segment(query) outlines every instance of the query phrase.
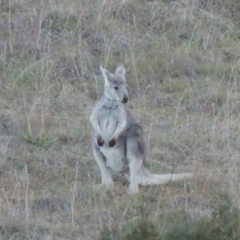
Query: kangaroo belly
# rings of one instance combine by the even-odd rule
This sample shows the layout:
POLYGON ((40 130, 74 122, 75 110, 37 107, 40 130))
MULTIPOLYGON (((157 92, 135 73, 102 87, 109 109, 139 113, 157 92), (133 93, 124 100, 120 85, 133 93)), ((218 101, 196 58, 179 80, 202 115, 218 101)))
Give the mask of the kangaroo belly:
POLYGON ((106 160, 106 165, 113 171, 117 173, 121 173, 126 172, 128 168, 127 163, 125 159, 124 153, 119 149, 117 148, 101 148, 101 152, 102 152, 106 160))

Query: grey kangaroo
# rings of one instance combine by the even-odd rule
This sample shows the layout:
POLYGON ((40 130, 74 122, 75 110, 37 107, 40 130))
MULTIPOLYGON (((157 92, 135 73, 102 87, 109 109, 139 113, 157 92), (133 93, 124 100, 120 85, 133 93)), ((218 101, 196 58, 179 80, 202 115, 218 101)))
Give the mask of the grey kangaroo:
POLYGON ((162 184, 172 180, 180 180, 191 176, 191 173, 175 174, 165 174, 161 175, 155 174, 151 174, 144 166, 147 152, 143 136, 143 129, 137 122, 131 113, 124 108, 124 104, 128 102, 128 94, 125 77, 125 67, 121 64, 116 69, 115 73, 112 73, 100 66, 101 72, 105 81, 105 87, 104 92, 91 113, 90 120, 93 127, 92 142, 94 156, 100 168, 102 180, 102 184, 108 186, 112 186, 113 182, 111 173, 115 173, 123 175, 130 181, 129 190, 130 194, 138 193, 140 185, 162 184))

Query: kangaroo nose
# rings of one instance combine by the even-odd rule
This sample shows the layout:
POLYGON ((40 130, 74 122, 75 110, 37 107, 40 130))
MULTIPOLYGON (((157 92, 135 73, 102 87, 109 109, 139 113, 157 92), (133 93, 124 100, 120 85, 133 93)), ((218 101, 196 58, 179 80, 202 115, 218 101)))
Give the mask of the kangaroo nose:
POLYGON ((124 97, 122 100, 122 103, 127 103, 128 101, 128 97, 124 97))

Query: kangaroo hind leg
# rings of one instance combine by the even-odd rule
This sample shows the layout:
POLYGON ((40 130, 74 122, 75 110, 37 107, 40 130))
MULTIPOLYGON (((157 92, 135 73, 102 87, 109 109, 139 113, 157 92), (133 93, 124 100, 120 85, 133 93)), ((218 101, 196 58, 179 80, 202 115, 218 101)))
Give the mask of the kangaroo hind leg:
POLYGON ((113 185, 113 180, 110 172, 106 165, 106 161, 103 155, 100 151, 98 147, 97 147, 95 143, 94 142, 93 148, 93 152, 95 159, 98 164, 100 168, 102 181, 102 184, 108 187, 114 186, 113 185))
POLYGON ((142 128, 138 125, 134 125, 128 130, 126 142, 126 154, 129 164, 130 178, 129 193, 132 194, 138 193, 139 189, 139 178, 142 176, 139 176, 140 171, 143 165, 143 162, 145 158, 145 150, 146 152, 145 145, 143 139, 143 132, 142 128))

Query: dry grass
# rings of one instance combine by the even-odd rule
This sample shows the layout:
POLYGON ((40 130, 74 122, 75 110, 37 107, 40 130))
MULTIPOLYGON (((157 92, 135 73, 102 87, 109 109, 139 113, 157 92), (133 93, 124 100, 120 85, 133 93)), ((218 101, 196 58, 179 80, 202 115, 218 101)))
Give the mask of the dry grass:
MULTIPOLYGON (((179 210, 184 210, 184 214, 177 219, 191 221, 203 217, 208 219, 214 210, 213 206, 219 193, 226 192, 232 207, 239 208, 239 159, 240 139, 239 135, 240 87, 240 25, 239 4, 238 0, 207 1, 203 0, 157 1, 130 0, 92 1, 88 0, 76 1, 32 1, 28 0, 10 1, 2 0, 0 10, 0 205, 0 239, 100 239, 112 235, 106 229, 122 228, 140 220, 142 206, 157 230, 172 230, 172 216, 179 216, 179 210), (100 172, 93 158, 90 145, 90 131, 89 114, 102 89, 102 79, 99 69, 100 63, 113 70, 119 62, 126 66, 131 100, 127 107, 131 110, 144 127, 149 150, 148 157, 148 167, 153 172, 194 172, 196 177, 186 182, 146 188, 141 188, 141 194, 129 197, 126 193, 127 185, 119 179, 114 189, 108 190, 100 187, 100 172)), ((147 223, 153 234, 151 239, 160 239, 151 223, 147 223)), ((173 239, 171 233, 166 233, 165 239, 173 239)))

